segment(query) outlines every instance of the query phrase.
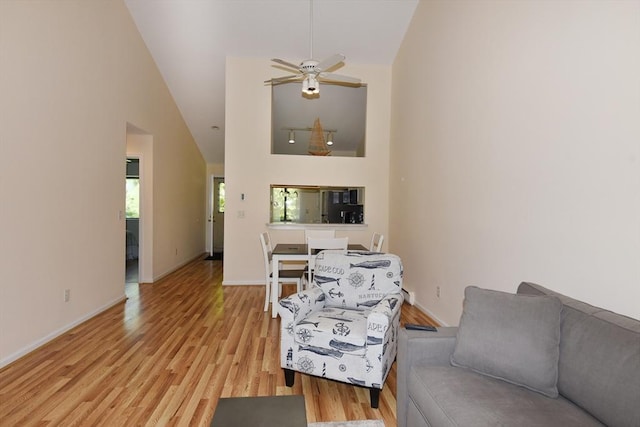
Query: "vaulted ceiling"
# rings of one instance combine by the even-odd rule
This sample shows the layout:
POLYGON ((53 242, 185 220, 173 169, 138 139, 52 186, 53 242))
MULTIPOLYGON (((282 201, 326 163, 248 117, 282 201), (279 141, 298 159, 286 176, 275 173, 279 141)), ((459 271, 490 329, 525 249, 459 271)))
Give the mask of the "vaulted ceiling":
MULTIPOLYGON (((296 64, 309 57, 309 44, 310 1, 304 0, 125 0, 135 22, 207 163, 224 163, 225 60, 227 56, 239 57, 280 58, 296 64)), ((314 0, 313 5, 313 58, 320 60, 336 53, 345 54, 348 63, 375 65, 391 65, 419 0, 314 0)), ((265 80, 274 76, 264 76, 265 80)))

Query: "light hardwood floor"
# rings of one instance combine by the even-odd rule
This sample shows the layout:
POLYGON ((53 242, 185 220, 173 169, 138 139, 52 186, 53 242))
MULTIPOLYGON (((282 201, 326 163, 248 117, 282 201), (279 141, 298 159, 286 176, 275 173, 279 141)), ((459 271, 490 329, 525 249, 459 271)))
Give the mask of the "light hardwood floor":
MULTIPOLYGON (((371 409, 367 389, 296 373, 295 387, 286 388, 279 362, 279 321, 263 311, 264 286, 222 286, 222 261, 197 260, 154 284, 127 285, 127 301, 100 314, 15 362, 0 370, 0 426, 56 425, 71 426, 98 426, 171 425, 208 426, 220 397, 302 394, 305 398, 308 422, 371 419, 383 419, 386 427, 396 427, 396 363, 392 369, 381 393, 379 409, 371 409)), ((424 313, 405 303, 402 309, 401 322, 433 323, 424 313)), ((285 285, 284 295, 294 292, 294 286, 285 285)))

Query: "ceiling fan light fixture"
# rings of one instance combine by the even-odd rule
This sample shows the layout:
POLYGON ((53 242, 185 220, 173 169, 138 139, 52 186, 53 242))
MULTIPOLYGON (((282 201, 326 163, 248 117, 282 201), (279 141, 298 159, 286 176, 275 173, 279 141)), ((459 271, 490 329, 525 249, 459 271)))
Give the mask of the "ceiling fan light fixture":
POLYGON ((309 75, 303 80, 302 91, 303 92, 310 95, 319 93, 319 84, 317 80, 314 75, 309 75))

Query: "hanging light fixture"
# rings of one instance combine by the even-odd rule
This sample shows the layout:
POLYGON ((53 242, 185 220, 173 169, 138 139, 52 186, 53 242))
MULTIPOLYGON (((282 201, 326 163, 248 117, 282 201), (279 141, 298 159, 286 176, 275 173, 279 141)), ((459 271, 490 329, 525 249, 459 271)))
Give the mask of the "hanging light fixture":
POLYGON ((294 144, 295 142, 295 132, 292 130, 290 130, 289 133, 289 141, 287 141, 291 144, 294 144))
POLYGON ((333 145, 333 132, 329 130, 327 138, 327 142, 326 142, 329 146, 333 145))
POLYGON ((304 79, 302 87, 302 92, 307 94, 310 95, 319 93, 319 85, 315 75, 309 75, 304 79))

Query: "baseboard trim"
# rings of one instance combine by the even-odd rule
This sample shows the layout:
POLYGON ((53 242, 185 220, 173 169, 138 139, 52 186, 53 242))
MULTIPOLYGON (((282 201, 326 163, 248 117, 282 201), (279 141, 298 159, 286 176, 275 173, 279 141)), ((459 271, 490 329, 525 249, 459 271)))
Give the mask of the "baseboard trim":
POLYGON ((416 302, 415 297, 415 292, 411 291, 406 290, 408 289, 402 288, 402 290, 404 297, 405 301, 407 301, 410 305, 414 306, 416 302))
POLYGON ((208 252, 202 252, 197 255, 175 266, 153 278, 153 282, 150 283, 154 283, 171 274, 181 268, 199 259, 205 255, 206 254, 208 254, 208 252))
POLYGON ((51 341, 82 323, 119 304, 126 300, 127 296, 123 293, 121 296, 113 300, 91 312, 77 319, 71 323, 60 328, 39 339, 14 353, 9 355, 0 361, 0 368, 4 367, 33 351, 51 341))
POLYGON ((227 281, 223 280, 222 285, 225 286, 251 286, 260 285, 264 286, 265 284, 264 280, 255 281, 227 281))
POLYGON ((436 321, 440 327, 441 326, 446 327, 451 325, 449 325, 443 321, 430 310, 420 304, 420 303, 416 302, 414 306, 416 307, 423 312, 432 319, 436 321))

